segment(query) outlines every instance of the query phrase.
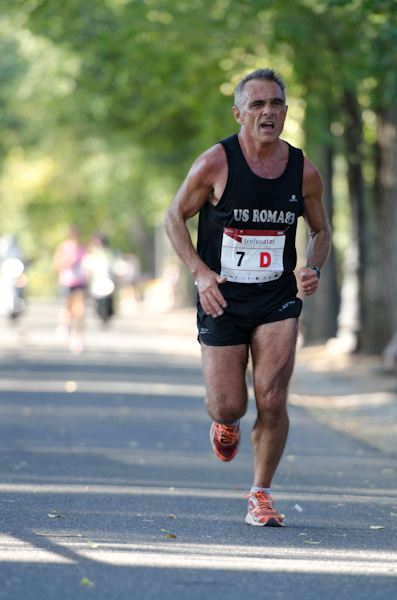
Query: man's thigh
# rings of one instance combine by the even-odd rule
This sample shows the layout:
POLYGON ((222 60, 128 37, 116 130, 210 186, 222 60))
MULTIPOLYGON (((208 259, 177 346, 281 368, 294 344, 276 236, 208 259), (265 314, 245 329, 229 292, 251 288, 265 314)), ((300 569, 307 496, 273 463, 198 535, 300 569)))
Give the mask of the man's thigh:
POLYGON ((294 365, 299 322, 297 318, 293 318, 261 325, 254 330, 251 339, 251 347, 255 393, 258 401, 261 395, 268 393, 273 393, 280 396, 286 395, 294 365))
POLYGON ((207 392, 207 399, 211 402, 223 402, 241 404, 242 407, 247 405, 246 371, 248 360, 248 345, 243 344, 230 346, 211 346, 201 343, 201 349, 202 355, 203 371, 207 392))

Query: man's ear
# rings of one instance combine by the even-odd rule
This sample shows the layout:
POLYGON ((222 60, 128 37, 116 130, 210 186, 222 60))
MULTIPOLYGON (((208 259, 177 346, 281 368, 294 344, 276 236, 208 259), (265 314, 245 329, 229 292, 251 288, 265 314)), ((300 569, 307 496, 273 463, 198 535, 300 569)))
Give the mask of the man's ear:
POLYGON ((233 110, 234 116, 237 122, 241 125, 242 123, 242 113, 238 107, 234 106, 233 105, 233 110))

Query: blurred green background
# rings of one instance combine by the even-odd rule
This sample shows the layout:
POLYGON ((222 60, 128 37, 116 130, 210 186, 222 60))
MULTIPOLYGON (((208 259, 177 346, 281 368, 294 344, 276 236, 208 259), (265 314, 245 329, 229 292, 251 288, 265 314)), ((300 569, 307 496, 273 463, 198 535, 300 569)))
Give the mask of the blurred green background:
MULTIPOLYGON (((397 329, 397 152, 397 14, 395 0, 239 0, 7 0, 0 0, 0 236, 15 233, 26 257, 33 261, 29 269, 29 295, 46 296, 56 293, 56 277, 50 266, 55 247, 65 237, 69 223, 78 223, 87 241, 94 229, 107 233, 112 248, 137 255, 146 278, 160 278, 168 264, 179 264, 164 239, 163 224, 165 212, 193 160, 208 147, 238 130, 232 112, 234 87, 244 75, 260 67, 271 67, 282 74, 287 84, 288 117, 283 137, 306 152, 321 170, 325 186, 324 198, 333 231, 333 251, 324 272, 318 294, 306 301, 303 322, 306 342, 324 341, 336 336, 354 350, 381 353, 397 329)), ((183 302, 190 302, 192 284, 182 267, 182 277, 188 289, 183 302)), ((305 261, 305 233, 302 229, 299 239, 301 261, 305 261)))

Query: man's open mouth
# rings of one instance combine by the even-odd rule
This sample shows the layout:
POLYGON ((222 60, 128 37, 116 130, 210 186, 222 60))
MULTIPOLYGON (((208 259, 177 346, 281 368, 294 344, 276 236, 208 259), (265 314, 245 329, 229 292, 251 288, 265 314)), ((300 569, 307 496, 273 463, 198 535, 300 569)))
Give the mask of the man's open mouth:
POLYGON ((261 128, 265 130, 270 129, 268 130, 273 130, 274 128, 274 123, 269 121, 268 121, 261 123, 261 128))

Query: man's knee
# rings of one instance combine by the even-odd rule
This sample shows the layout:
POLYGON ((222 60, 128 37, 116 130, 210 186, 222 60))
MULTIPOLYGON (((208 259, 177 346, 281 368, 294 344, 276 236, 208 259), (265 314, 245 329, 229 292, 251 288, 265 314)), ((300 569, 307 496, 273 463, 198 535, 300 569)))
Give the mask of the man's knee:
POLYGON ((256 397, 258 415, 262 420, 270 425, 273 425, 278 423, 280 419, 284 418, 287 412, 287 390, 283 389, 275 389, 271 390, 268 390, 261 395, 256 397))
POLYGON ((243 417, 247 409, 247 403, 246 399, 237 401, 233 401, 230 397, 223 397, 215 399, 214 397, 206 397, 205 402, 206 408, 209 415, 215 422, 225 425, 230 425, 234 423, 239 419, 243 417))

